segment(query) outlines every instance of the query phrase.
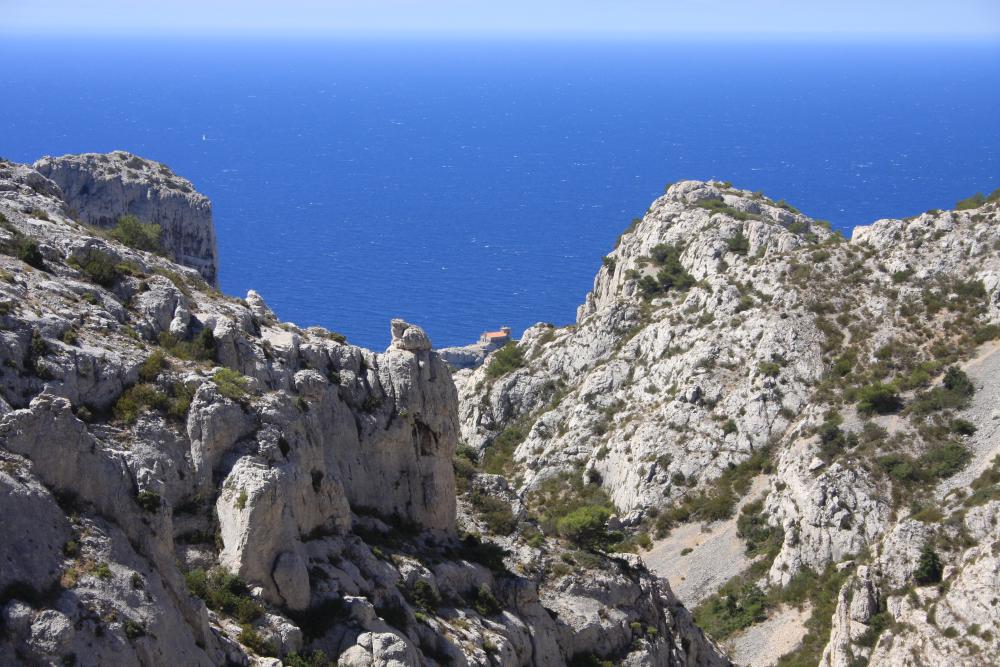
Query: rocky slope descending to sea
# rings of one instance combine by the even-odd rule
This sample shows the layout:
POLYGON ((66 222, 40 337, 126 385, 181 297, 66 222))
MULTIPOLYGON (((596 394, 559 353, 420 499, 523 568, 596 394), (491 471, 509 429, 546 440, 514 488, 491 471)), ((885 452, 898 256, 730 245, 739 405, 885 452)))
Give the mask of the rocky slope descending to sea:
MULTIPOLYGON (((459 434, 457 395, 449 372, 421 328, 393 320, 391 346, 382 355, 350 345, 337 333, 280 322, 258 294, 229 298, 205 283, 204 273, 119 243, 111 232, 75 220, 73 215, 102 224, 134 209, 133 193, 165 188, 144 159, 122 186, 86 185, 96 199, 67 193, 33 167, 0 161, 0 663, 103 665, 339 665, 355 666, 600 664, 609 659, 624 665, 728 665, 673 596, 635 557, 581 550, 537 533, 483 539, 462 529, 479 529, 483 490, 504 498, 504 479, 478 473, 454 456, 459 434), (461 471, 458 501, 453 465, 461 471)), ((163 222, 165 234, 204 225, 197 212, 188 220, 172 198, 150 195, 142 219, 163 222)), ((118 153, 80 158, 85 164, 133 163, 118 153)))
POLYGON ((58 185, 70 212, 75 212, 81 222, 101 227, 113 227, 123 214, 132 214, 145 223, 159 224, 162 229, 162 248, 178 263, 197 269, 209 284, 217 285, 218 261, 215 232, 208 198, 196 191, 189 181, 174 174, 168 166, 120 150, 107 154, 84 154, 42 158, 33 165, 34 169, 58 185))
MULTIPOLYGON (((554 488, 610 510, 627 530, 621 548, 641 551, 683 524, 731 522, 744 545, 749 566, 697 606, 694 619, 717 640, 729 640, 791 605, 810 608, 800 644, 780 665, 994 664, 1000 654, 1000 564, 997 522, 1000 503, 995 399, 1000 377, 993 372, 1000 311, 1000 196, 971 198, 954 211, 933 211, 905 220, 884 220, 856 229, 849 242, 787 204, 722 183, 686 181, 671 186, 623 235, 604 263, 572 326, 535 325, 515 345, 494 353, 478 370, 457 372, 462 437, 482 468, 511 479, 511 496, 526 518, 544 516, 554 488), (734 517, 735 507, 752 486, 764 492, 734 517)), ((728 554, 698 552, 696 539, 672 561, 703 571, 728 554)))

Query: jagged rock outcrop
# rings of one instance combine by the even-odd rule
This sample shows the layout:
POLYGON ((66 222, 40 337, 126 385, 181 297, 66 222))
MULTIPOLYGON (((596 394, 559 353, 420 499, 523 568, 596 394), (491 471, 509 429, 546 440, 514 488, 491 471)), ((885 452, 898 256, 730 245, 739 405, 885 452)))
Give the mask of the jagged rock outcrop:
MULTIPOLYGON (((493 469, 508 472, 516 502, 528 503, 559 479, 576 479, 592 498, 604 495, 617 507, 616 521, 637 534, 663 535, 680 521, 727 521, 753 475, 763 475, 768 490, 762 502, 747 507, 737 529, 759 559, 748 571, 749 583, 780 596, 813 576, 814 614, 825 615, 815 632, 829 632, 825 664, 853 665, 870 655, 874 664, 975 664, 977 656, 996 655, 995 632, 972 628, 976 640, 958 640, 992 583, 991 564, 981 565, 997 535, 981 535, 970 549, 966 521, 996 490, 995 400, 1000 278, 1000 194, 905 220, 883 220, 855 230, 849 242, 783 203, 720 182, 674 184, 627 230, 603 263, 572 327, 537 325, 526 331, 515 352, 494 353, 479 370, 457 372, 462 438, 493 469), (933 622, 912 634, 907 588, 917 586, 918 609, 927 608, 929 588, 915 584, 926 572, 927 548, 956 567, 943 569, 946 589, 963 581, 962 611, 951 629, 933 622), (835 612, 819 590, 846 582, 835 612)), ((706 616, 737 615, 749 586, 728 593, 706 616)), ((798 659, 820 661, 819 639, 810 637, 798 659)))
POLYGON ((159 224, 162 228, 162 246, 176 262, 196 269, 212 285, 217 284, 218 266, 217 247, 209 200, 195 190, 188 180, 176 175, 166 165, 139 157, 123 151, 116 151, 108 154, 84 154, 42 158, 33 165, 34 169, 57 185, 70 211, 82 222, 100 227, 113 227, 121 216, 130 214, 147 223, 159 224))
MULTIPOLYGON (((160 665, 277 664, 295 653, 315 661, 363 665, 562 665, 574 658, 613 658, 629 665, 727 665, 671 594, 635 560, 594 555, 573 572, 564 567, 574 552, 561 542, 513 537, 487 540, 458 528, 472 528, 468 515, 459 516, 453 460, 459 437, 457 393, 449 371, 420 327, 396 319, 391 323, 392 343, 381 355, 348 344, 337 333, 280 322, 258 293, 236 300, 211 289, 196 270, 121 244, 74 221, 63 189, 30 167, 0 161, 0 557, 1 663, 160 665)), ((145 161, 116 154, 42 161, 49 173, 80 168, 77 194, 103 206, 140 191, 170 200, 170 175, 145 161)), ((181 200, 198 203, 200 195, 190 191, 181 200)))

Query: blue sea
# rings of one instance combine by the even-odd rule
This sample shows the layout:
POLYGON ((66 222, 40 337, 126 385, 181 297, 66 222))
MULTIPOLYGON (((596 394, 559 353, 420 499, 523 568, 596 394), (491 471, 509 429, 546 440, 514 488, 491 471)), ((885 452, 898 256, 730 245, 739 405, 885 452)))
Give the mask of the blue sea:
POLYGON ((399 41, 372 38, 317 41, 141 41, 5 40, 0 46, 0 156, 29 163, 41 155, 124 149, 167 163, 212 199, 221 255, 221 287, 232 295, 256 288, 283 319, 340 330, 353 342, 378 349, 387 345, 389 318, 400 316, 423 325, 438 346, 470 342, 483 330, 509 324, 517 332, 538 321, 570 323, 601 262, 623 228, 674 180, 718 178, 783 199, 849 233, 854 225, 951 206, 961 197, 1000 186, 1000 43, 775 43, 575 41, 399 41))

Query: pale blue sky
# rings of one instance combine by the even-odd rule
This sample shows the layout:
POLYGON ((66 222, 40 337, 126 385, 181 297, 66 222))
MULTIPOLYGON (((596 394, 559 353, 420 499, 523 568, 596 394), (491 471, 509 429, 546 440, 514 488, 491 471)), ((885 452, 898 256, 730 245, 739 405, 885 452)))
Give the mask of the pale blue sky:
POLYGON ((312 36, 332 34, 474 35, 576 36, 661 35, 775 37, 802 37, 817 35, 899 38, 1000 37, 1000 0, 607 0, 277 0, 0 0, 0 33, 19 35, 43 34, 93 36, 112 35, 155 35, 312 36))

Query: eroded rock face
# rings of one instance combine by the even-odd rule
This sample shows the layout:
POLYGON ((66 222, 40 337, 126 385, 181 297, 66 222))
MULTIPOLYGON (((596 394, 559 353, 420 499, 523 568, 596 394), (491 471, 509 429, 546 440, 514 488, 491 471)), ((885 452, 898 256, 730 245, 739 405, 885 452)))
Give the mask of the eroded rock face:
MULTIPOLYGON (((665 588, 636 562, 607 562, 606 569, 549 576, 538 564, 544 557, 555 563, 565 548, 554 542, 528 547, 522 539, 496 544, 458 535, 454 459, 459 437, 457 393, 450 372, 420 327, 397 319, 391 323, 393 342, 381 355, 348 344, 336 333, 279 322, 260 294, 249 292, 245 301, 214 292, 192 269, 92 234, 69 217, 71 206, 103 226, 124 211, 179 229, 174 253, 211 249, 212 270, 197 257, 189 263, 214 278, 214 246, 190 224, 201 204, 163 167, 123 154, 45 159, 39 163, 64 189, 25 165, 0 162, 0 489, 0 608, 3 614, 0 663, 153 665, 279 664, 260 654, 324 651, 328 660, 361 665, 561 665, 580 653, 621 658, 625 664, 704 665, 727 664, 665 588), (23 262, 13 245, 31 242, 39 252, 23 262)), ((510 492, 502 478, 484 479, 484 488, 510 492)))
MULTIPOLYGON (((984 633, 973 619, 982 598, 971 593, 992 586, 992 560, 982 554, 996 544, 996 522, 988 525, 983 503, 995 497, 999 449, 995 440, 996 340, 1000 316, 1000 201, 964 210, 931 212, 904 220, 883 220, 855 229, 849 243, 786 204, 722 183, 685 181, 672 185, 622 236, 602 265, 572 327, 533 326, 517 343, 523 362, 499 376, 485 368, 457 371, 462 441, 510 469, 515 508, 561 475, 599 487, 618 509, 617 524, 654 534, 668 531, 676 521, 706 521, 725 515, 746 486, 729 486, 742 475, 766 475, 768 493, 743 521, 758 522, 775 544, 753 580, 761 589, 786 587, 800 574, 843 584, 824 661, 827 665, 884 664, 975 664, 978 655, 996 655, 995 632, 984 633), (961 584, 963 596, 950 598, 921 585, 913 596, 899 593, 916 584, 928 546, 945 562, 943 588, 961 584), (976 397, 947 405, 945 371, 951 365, 969 375, 976 397), (948 610, 951 626, 905 620, 932 609, 948 610), (892 393, 892 405, 874 405, 860 394, 892 393), (976 639, 957 641, 968 630, 976 639)), ((734 516, 723 525, 741 531, 734 516)))
POLYGON ((135 215, 143 222, 162 225, 162 246, 179 263, 196 269, 212 286, 217 283, 218 265, 216 242, 209 199, 195 190, 189 181, 174 174, 166 165, 141 158, 122 150, 107 154, 84 154, 42 158, 33 165, 36 170, 58 186, 67 205, 83 222, 102 227, 113 227, 121 216, 127 214, 135 215))

